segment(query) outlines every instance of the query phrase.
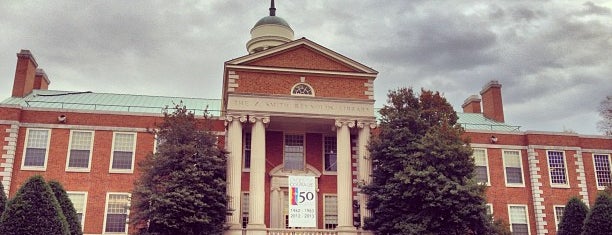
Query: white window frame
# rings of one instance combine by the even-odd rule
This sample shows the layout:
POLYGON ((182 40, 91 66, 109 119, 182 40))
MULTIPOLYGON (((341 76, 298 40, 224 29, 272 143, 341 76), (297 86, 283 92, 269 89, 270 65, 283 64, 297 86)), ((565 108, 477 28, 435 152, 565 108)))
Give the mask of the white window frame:
POLYGON ((305 171, 307 167, 306 162, 306 145, 307 147, 306 138, 306 134, 304 133, 283 133, 283 140, 282 145, 283 153, 282 157, 283 161, 283 169, 285 169, 285 148, 286 136, 289 135, 301 135, 303 138, 303 148, 302 152, 303 156, 303 169, 292 169, 289 171, 305 171))
POLYGON ((570 186, 569 182, 568 169, 567 160, 566 156, 565 151, 561 150, 546 150, 547 163, 548 169, 549 182, 552 188, 569 188, 570 186), (552 178, 550 162, 550 157, 549 153, 552 152, 561 152, 562 154, 563 161, 564 167, 565 182, 564 184, 554 183, 552 182, 552 178))
MULTIPOLYGON (((473 151, 480 150, 484 151, 484 155, 485 163, 487 178, 487 182, 483 184, 484 183, 478 182, 478 183, 483 185, 490 186, 491 186, 490 173, 490 168, 488 160, 488 153, 486 148, 473 148, 473 151)), ((475 161, 474 155, 472 155, 472 157, 475 161)), ((504 171, 505 173, 505 168, 504 171)), ((478 166, 477 164, 476 166, 478 166)))
MULTIPOLYGON (((325 164, 326 164, 325 158, 326 154, 325 149, 325 139, 329 137, 335 137, 337 142, 337 136, 333 135, 323 135, 322 140, 322 166, 323 174, 328 175, 337 175, 337 170, 335 171, 328 171, 325 164)), ((337 145, 336 147, 336 169, 337 167, 337 145)))
POLYGON ((508 187, 525 187, 525 179, 524 174, 525 174, 523 166, 522 158, 522 154, 520 150, 502 149, 502 162, 503 166, 504 178, 505 186, 508 187), (505 154, 506 151, 513 152, 518 152, 518 156, 520 164, 521 172, 522 183, 518 184, 519 183, 508 183, 508 178, 506 173, 506 169, 505 154))
POLYGON ((91 168, 93 153, 94 140, 95 136, 95 131, 81 130, 71 130, 70 133, 69 142, 66 160, 66 165, 65 170, 68 172, 90 172, 91 168), (77 167, 69 167, 70 155, 71 157, 72 144, 73 136, 74 132, 84 132, 91 133, 91 140, 89 149, 88 166, 87 168, 77 167))
POLYGON ((490 209, 490 214, 493 218, 493 212, 494 214, 493 208, 493 204, 491 203, 486 203, 486 207, 490 209))
POLYGON ((293 96, 304 96, 311 97, 315 96, 315 91, 311 85, 307 83, 303 82, 300 82, 293 85, 290 91, 290 94, 293 96), (300 85, 304 85, 310 88, 312 94, 300 94, 294 93, 294 89, 300 85))
MULTIPOLYGON (((326 209, 325 201, 325 197, 327 196, 331 196, 336 197, 336 202, 338 205, 338 198, 337 194, 323 194, 322 202, 323 204, 323 217, 322 221, 323 223, 322 225, 324 229, 328 229, 324 227, 326 226, 325 218, 326 216, 326 212, 325 207, 326 209)), ((338 226, 339 218, 339 212, 337 207, 336 206, 336 210, 337 222, 336 227, 338 226)))
POLYGON ((508 204, 508 208, 507 206, 508 211, 508 215, 510 230, 512 233, 512 217, 510 208, 513 207, 524 207, 525 209, 525 215, 526 217, 528 234, 531 234, 530 224, 529 215, 529 210, 528 205, 524 204, 508 204))
POLYGON ((110 195, 127 195, 128 197, 127 209, 126 210, 128 220, 129 220, 130 210, 130 203, 131 193, 119 192, 107 192, 105 202, 103 224, 102 234, 129 234, 129 230, 128 222, 126 219, 125 231, 124 233, 118 232, 106 232, 108 209, 108 204, 110 195))
POLYGON ((111 156, 109 164, 109 173, 133 173, 134 169, 135 158, 136 150, 136 146, 138 134, 137 132, 113 132, 113 137, 111 149, 111 156), (116 138, 117 134, 130 134, 134 135, 134 139, 132 149, 132 155, 131 168, 129 169, 113 169, 113 164, 116 138))
MULTIPOLYGON (((87 202, 88 196, 88 192, 84 191, 67 191, 67 194, 83 194, 84 196, 82 218, 81 223, 81 227, 82 231, 84 231, 84 227, 86 215, 87 202)), ((74 205, 74 202, 73 203, 74 205)))
POLYGON ((247 228, 243 225, 245 225, 244 216, 245 210, 244 206, 245 194, 247 199, 248 197, 246 212, 247 213, 246 220, 246 224, 248 224, 248 219, 249 215, 248 206, 250 202, 250 196, 249 191, 243 191, 242 193, 241 191, 240 209, 240 219, 241 225, 243 228, 247 228))
POLYGON ((595 162, 595 156, 598 155, 603 156, 607 156, 608 160, 608 166, 611 172, 611 179, 612 177, 612 163, 611 154, 594 153, 592 154, 593 164, 593 168, 596 180, 597 191, 598 190, 605 190, 606 186, 600 186, 599 183, 599 176, 598 178, 595 162))
POLYGON ((36 128, 27 128, 26 133, 25 142, 24 142, 22 159, 21 164, 21 170, 36 171, 46 171, 47 165, 48 165, 48 161, 50 146, 50 141, 52 133, 52 129, 36 128), (47 139, 45 155, 43 166, 26 166, 25 164, 27 148, 28 148, 28 144, 30 136, 30 131, 33 131, 31 130, 38 131, 47 131, 47 139))
POLYGON ((244 132, 243 136, 242 137, 242 155, 241 159, 242 165, 242 171, 245 172, 250 172, 250 168, 252 157, 252 133, 248 132, 244 132), (250 140, 248 152, 249 151, 250 151, 249 166, 247 169, 246 165, 247 139, 247 134, 249 137, 249 142, 250 140))
POLYGON ((558 218, 558 214, 556 208, 564 208, 564 212, 562 213, 565 213, 565 205, 553 205, 553 210, 555 221, 555 225, 556 231, 558 231, 560 222, 561 222, 560 219, 562 218, 558 218))

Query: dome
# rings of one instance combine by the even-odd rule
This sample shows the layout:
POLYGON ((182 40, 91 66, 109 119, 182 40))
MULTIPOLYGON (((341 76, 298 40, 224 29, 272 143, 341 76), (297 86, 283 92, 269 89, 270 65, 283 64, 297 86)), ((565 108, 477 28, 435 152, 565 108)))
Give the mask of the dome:
POLYGON ((283 18, 275 16, 267 16, 262 18, 252 27, 254 28, 263 25, 269 24, 285 26, 286 27, 291 28, 290 26, 283 18))

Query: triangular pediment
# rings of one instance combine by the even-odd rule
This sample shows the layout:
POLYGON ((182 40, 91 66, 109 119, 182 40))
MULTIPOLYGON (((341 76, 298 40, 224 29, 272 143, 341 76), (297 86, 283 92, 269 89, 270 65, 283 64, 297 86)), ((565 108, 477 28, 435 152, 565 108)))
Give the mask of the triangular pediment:
POLYGON ((377 74, 378 72, 366 66, 340 54, 304 38, 297 40, 283 44, 279 46, 256 53, 237 58, 226 62, 226 64, 233 65, 285 68, 313 70, 336 71, 340 72, 359 73, 377 74))

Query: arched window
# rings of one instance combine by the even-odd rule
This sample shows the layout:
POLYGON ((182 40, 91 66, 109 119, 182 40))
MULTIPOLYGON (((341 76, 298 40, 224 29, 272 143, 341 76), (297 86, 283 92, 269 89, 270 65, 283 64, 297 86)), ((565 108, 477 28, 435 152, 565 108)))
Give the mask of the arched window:
POLYGON ((305 83, 297 83, 299 84, 294 85, 291 91, 291 95, 304 96, 314 96, 314 91, 311 86, 305 83))

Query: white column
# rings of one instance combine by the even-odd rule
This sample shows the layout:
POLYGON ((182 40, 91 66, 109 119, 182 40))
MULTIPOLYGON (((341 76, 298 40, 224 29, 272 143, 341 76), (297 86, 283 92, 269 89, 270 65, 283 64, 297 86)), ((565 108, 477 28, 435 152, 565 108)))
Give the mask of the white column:
POLYGON ((282 208, 280 208, 281 204, 279 203, 281 200, 281 189, 277 187, 273 186, 271 189, 270 196, 270 228, 279 228, 283 227, 279 224, 280 220, 281 222, 282 208))
POLYGON ((335 122, 337 129, 337 190, 338 212, 338 225, 336 229, 339 231, 339 234, 352 234, 350 231, 356 230, 353 226, 352 189, 351 151, 350 134, 349 128, 355 127, 354 121, 337 121, 335 122), (349 233, 344 233, 343 231, 347 232, 349 233))
POLYGON ((230 228, 224 234, 228 235, 241 234, 242 227, 240 222, 241 214, 240 216, 241 196, 241 175, 242 153, 242 122, 246 121, 246 116, 227 116, 226 120, 228 123, 227 132, 226 149, 229 153, 227 160, 227 191, 229 198, 228 205, 232 213, 227 218, 227 223, 230 228))
POLYGON ((247 234, 251 235, 260 234, 264 235, 267 233, 264 221, 265 215, 265 156, 266 158, 265 124, 269 123, 269 117, 259 117, 251 116, 249 121, 253 123, 251 135, 251 160, 250 171, 249 194, 249 222, 247 226, 247 234))
MULTIPOLYGON (((358 122, 359 133, 358 138, 358 164, 359 180, 360 184, 364 185, 368 185, 371 181, 372 167, 372 163, 368 146, 370 138, 370 129, 376 127, 376 124, 373 122, 358 122)), ((371 216, 371 211, 367 209, 367 195, 360 191, 359 195, 360 203, 361 225, 363 227, 365 218, 371 216)))

